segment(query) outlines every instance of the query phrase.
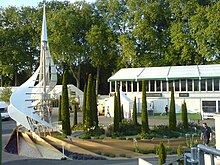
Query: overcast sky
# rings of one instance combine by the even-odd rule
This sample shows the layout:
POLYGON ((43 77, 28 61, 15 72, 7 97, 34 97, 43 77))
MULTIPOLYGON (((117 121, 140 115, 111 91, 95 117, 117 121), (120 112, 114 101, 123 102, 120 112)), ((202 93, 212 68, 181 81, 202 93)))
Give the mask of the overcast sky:
MULTIPOLYGON (((0 0, 0 6, 2 7, 15 6, 19 7, 20 6, 37 6, 38 3, 44 1, 42 0, 0 0)), ((95 2, 95 0, 86 0, 86 2, 95 2)), ((67 0, 71 2, 75 2, 77 0, 67 0)), ((60 1, 65 1, 63 0, 57 0, 60 1)), ((46 0, 49 1, 53 1, 51 0, 46 0)))

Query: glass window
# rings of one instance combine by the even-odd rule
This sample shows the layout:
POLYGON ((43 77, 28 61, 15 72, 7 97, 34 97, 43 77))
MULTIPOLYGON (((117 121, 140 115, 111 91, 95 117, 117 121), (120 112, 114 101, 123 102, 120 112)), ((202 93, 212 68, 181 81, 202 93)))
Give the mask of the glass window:
POLYGON ((111 81, 111 92, 115 92, 115 83, 117 82, 111 81))
POLYGON ((183 79, 181 81, 181 91, 186 91, 186 81, 187 80, 183 79))
POLYGON ((201 80, 201 91, 206 91, 206 80, 201 80))
POLYGON ((126 81, 122 81, 122 91, 125 92, 126 92, 126 81))
POLYGON ((173 81, 171 80, 168 81, 169 85, 169 90, 170 92, 173 87, 173 81))
POLYGON ((175 80, 175 91, 179 91, 179 80, 175 80))
POLYGON ((207 79, 207 91, 212 91, 212 79, 207 79))
POLYGON ((199 91, 199 80, 194 80, 194 91, 199 91))
POLYGON ((137 92, 137 82, 133 82, 133 92, 137 92))
POLYGON ((161 91, 161 81, 157 80, 156 83, 156 91, 161 91))
POLYGON ((149 81, 145 81, 146 86, 146 90, 148 93, 149 89, 149 81))
POLYGON ((127 92, 131 92, 131 81, 127 81, 127 92))
POLYGON ((214 79, 214 91, 219 91, 219 79, 214 79))
POLYGON ((202 101, 202 108, 203 112, 211 113, 215 113, 216 111, 216 101, 202 101))
POLYGON ((192 80, 187 80, 188 90, 188 91, 192 91, 192 80))
POLYGON ((218 114, 220 111, 220 101, 218 101, 218 114))
POLYGON ((139 92, 143 91, 142 90, 142 81, 139 81, 139 92))
POLYGON ((165 80, 163 80, 162 83, 162 91, 167 91, 167 84, 165 80))
POLYGON ((153 92, 155 91, 155 82, 156 81, 152 80, 150 82, 150 91, 153 92))

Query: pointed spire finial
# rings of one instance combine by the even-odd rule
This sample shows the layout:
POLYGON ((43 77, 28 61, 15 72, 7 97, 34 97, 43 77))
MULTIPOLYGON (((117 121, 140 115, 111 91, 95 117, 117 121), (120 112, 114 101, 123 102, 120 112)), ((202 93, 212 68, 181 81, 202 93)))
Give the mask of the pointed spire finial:
POLYGON ((48 40, 47 36, 47 32, 46 17, 46 13, 45 4, 44 2, 43 15, 42 30, 41 38, 41 42, 47 42, 48 40))

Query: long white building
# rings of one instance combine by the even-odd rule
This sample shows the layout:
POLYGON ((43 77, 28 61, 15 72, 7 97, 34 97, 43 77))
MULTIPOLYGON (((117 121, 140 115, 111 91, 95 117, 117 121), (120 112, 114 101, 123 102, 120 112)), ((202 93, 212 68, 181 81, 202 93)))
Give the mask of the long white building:
POLYGON ((120 90, 126 95, 127 99, 131 99, 127 103, 123 103, 125 108, 124 111, 129 113, 132 112, 133 105, 129 102, 133 101, 136 95, 137 101, 137 107, 139 112, 141 112, 142 96, 142 80, 146 80, 146 94, 148 105, 148 110, 152 110, 156 113, 160 113, 164 112, 165 106, 170 104, 170 97, 171 95, 170 88, 174 86, 175 95, 175 99, 176 113, 181 112, 181 106, 184 100, 186 101, 187 107, 189 113, 201 113, 203 118, 212 117, 213 113, 220 112, 220 64, 213 65, 203 65, 181 66, 152 67, 138 68, 125 68, 121 69, 108 79, 110 86, 110 96, 115 92, 117 83, 120 84, 120 90))

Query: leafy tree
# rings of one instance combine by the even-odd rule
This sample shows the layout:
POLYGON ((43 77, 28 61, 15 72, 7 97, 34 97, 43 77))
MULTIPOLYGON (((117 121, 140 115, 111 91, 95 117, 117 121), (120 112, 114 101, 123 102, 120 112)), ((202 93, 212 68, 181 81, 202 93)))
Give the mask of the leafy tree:
POLYGON ((188 129, 188 119, 187 112, 187 108, 185 100, 184 101, 182 104, 182 109, 181 107, 182 111, 182 117, 183 125, 185 129, 188 129))
POLYGON ((98 95, 98 91, 100 75, 100 69, 102 68, 106 68, 110 63, 109 64, 110 61, 113 57, 115 49, 115 38, 113 33, 111 29, 109 28, 108 27, 106 23, 102 22, 99 23, 101 24, 93 25, 91 28, 87 33, 86 35, 86 39, 88 42, 90 46, 90 53, 89 51, 91 62, 92 60, 92 66, 96 68, 97 69, 96 78, 96 95, 98 95))
POLYGON ((62 99, 61 104, 62 120, 62 125, 63 133, 67 135, 70 135, 71 134, 70 121, 69 103, 68 99, 68 95, 67 80, 67 70, 64 70, 63 76, 62 89, 62 99))
POLYGON ((147 133, 149 131, 148 116, 147 108, 146 93, 146 87, 145 82, 146 81, 142 80, 142 133, 147 133))
POLYGON ((114 95, 114 123, 113 130, 114 132, 118 132, 119 128, 119 115, 118 106, 116 92, 114 95))
POLYGON ((78 104, 76 102, 74 105, 74 125, 73 123, 74 126, 77 125, 77 116, 78 108, 78 104))
POLYGON ((5 103, 10 103, 10 97, 12 93, 11 87, 4 87, 1 92, 0 99, 2 101, 7 102, 5 103))
POLYGON ((132 117, 133 121, 133 124, 136 125, 138 124, 137 119, 137 112, 136 101, 136 97, 134 98, 133 109, 132 117))
POLYGON ((60 95, 59 103, 58 112, 58 121, 62 121, 62 111, 61 107, 62 103, 61 105, 62 100, 62 96, 60 95))
POLYGON ((167 156, 165 147, 163 143, 161 142, 160 141, 159 152, 159 165, 161 165, 165 163, 166 163, 166 158, 167 156))
POLYGON ((171 100, 170 105, 169 120, 169 128, 172 130, 176 130, 176 116, 175 105, 174 94, 174 90, 172 87, 171 92, 171 100))

